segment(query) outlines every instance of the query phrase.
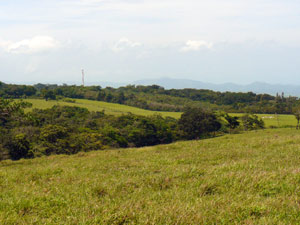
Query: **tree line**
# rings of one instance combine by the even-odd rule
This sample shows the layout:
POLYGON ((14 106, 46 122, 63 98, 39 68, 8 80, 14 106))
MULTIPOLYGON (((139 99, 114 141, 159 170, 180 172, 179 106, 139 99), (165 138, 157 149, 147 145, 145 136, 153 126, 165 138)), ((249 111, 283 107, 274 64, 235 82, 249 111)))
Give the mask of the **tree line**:
POLYGON ((246 93, 224 92, 218 92, 209 90, 187 89, 175 89, 167 90, 157 85, 146 86, 138 85, 129 85, 125 87, 115 88, 108 87, 102 88, 99 86, 90 86, 86 87, 73 85, 60 85, 38 84, 33 86, 4 84, 0 82, 0 97, 9 98, 23 98, 32 97, 43 98, 47 100, 52 100, 64 98, 73 98, 95 100, 128 105, 150 110, 161 111, 167 111, 182 112, 184 108, 194 106, 215 110, 221 110, 233 113, 244 113, 291 114, 300 106, 300 102, 299 98, 290 96, 286 97, 283 93, 273 96, 266 94, 257 94, 250 92, 246 93))

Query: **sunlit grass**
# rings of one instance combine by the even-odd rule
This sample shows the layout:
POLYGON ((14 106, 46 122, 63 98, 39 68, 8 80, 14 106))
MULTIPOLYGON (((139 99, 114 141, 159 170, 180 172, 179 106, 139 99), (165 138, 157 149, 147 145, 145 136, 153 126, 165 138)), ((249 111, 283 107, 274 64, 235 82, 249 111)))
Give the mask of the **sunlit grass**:
POLYGON ((176 118, 180 117, 181 113, 175 112, 169 112, 151 111, 125 105, 110 103, 99 101, 95 101, 83 99, 75 99, 75 103, 66 102, 59 100, 61 101, 56 101, 52 100, 46 101, 42 99, 26 99, 25 101, 29 102, 33 104, 33 108, 46 109, 58 104, 64 106, 64 105, 69 106, 75 106, 87 108, 90 111, 100 111, 104 110, 106 114, 119 115, 130 112, 134 114, 147 116, 150 115, 156 114, 160 114, 165 117, 168 116, 176 118))
POLYGON ((136 149, 126 149, 81 153, 71 156, 53 156, 13 162, 9 161, 0 162, 0 224, 300 224, 300 165, 300 132, 293 129, 269 129, 197 141, 182 142, 166 145, 136 149))

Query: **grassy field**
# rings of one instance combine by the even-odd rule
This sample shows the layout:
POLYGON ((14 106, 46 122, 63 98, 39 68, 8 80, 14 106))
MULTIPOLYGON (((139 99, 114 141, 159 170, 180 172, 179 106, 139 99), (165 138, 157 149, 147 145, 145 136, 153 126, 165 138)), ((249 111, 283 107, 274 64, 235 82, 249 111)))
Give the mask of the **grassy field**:
MULTIPOLYGON (((297 123, 297 120, 296 120, 294 115, 284 115, 266 114, 257 114, 258 117, 263 119, 263 120, 265 123, 266 127, 272 127, 270 126, 277 127, 288 127, 292 126, 296 127, 297 123)), ((230 115, 234 116, 238 116, 240 117, 244 114, 238 113, 231 113, 230 115)))
POLYGON ((178 118, 180 117, 181 113, 175 112, 162 112, 146 110, 134 107, 119 104, 103 102, 99 101, 95 101, 83 99, 76 99, 75 103, 66 102, 62 101, 46 101, 42 99, 26 99, 26 101, 32 103, 34 108, 46 109, 58 104, 60 105, 75 106, 87 108, 90 111, 100 111, 105 110, 105 113, 115 115, 119 115, 130 112, 134 114, 148 116, 148 115, 152 115, 156 113, 166 117, 167 116, 178 118))
MULTIPOLYGON (((168 116, 176 118, 180 118, 181 113, 177 112, 162 112, 146 110, 134 107, 123 105, 111 103, 81 99, 76 99, 76 103, 72 103, 61 101, 47 101, 40 99, 27 99, 25 100, 33 104, 33 108, 38 108, 42 109, 49 108, 57 104, 64 105, 73 106, 84 107, 91 111, 100 111, 104 110, 108 114, 119 115, 130 112, 134 114, 148 116, 146 115, 160 114, 165 117, 168 116)), ((296 126, 297 121, 293 115, 276 115, 262 114, 258 114, 259 117, 263 119, 267 127, 273 126, 277 127, 296 126)), ((237 113, 233 113, 229 115, 240 116, 244 115, 237 113)))
POLYGON ((114 150, 83 153, 71 156, 55 156, 25 160, 0 162, 0 224, 300 224, 300 132, 293 129, 270 129, 268 130, 229 135, 212 139, 176 143, 167 145, 135 149, 114 150))

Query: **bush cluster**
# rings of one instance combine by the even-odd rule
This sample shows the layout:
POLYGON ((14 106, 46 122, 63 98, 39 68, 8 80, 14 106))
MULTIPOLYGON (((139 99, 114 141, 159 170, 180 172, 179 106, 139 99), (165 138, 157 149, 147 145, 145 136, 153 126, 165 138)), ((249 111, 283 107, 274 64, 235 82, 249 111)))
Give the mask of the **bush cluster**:
MULTIPOLYGON (((148 146, 171 143, 177 140, 187 140, 198 139, 215 135, 217 131, 229 129, 233 129, 239 125, 235 118, 232 119, 229 115, 225 116, 227 123, 214 113, 200 108, 187 108, 179 120, 169 117, 165 118, 159 115, 145 116, 140 116, 132 114, 126 114, 119 116, 106 115, 104 112, 90 112, 85 108, 57 105, 47 109, 34 109, 26 114, 23 109, 29 105, 21 101, 6 100, 0 98, 0 160, 9 158, 15 160, 54 154, 73 154, 84 151, 100 150, 110 148, 119 148, 148 146)), ((260 122, 256 127, 256 117, 251 115, 247 115, 242 118, 244 126, 248 129, 256 129, 264 126, 260 122)))

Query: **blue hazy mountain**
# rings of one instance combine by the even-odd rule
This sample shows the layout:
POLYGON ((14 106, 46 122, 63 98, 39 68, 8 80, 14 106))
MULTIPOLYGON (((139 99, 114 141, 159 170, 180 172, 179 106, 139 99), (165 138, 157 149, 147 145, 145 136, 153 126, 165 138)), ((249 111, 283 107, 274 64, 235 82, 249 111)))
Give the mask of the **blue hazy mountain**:
POLYGON ((236 92, 248 92, 250 91, 256 93, 265 93, 275 95, 276 93, 280 93, 284 92, 286 96, 291 95, 296 96, 300 96, 300 85, 292 85, 274 84, 270 84, 262 82, 256 82, 246 85, 242 85, 231 83, 216 84, 186 79, 159 78, 161 79, 155 79, 139 80, 134 82, 134 84, 139 85, 150 85, 155 84, 163 87, 167 89, 173 89, 171 88, 178 89, 189 88, 202 89, 206 89, 223 92, 227 91, 236 92))

